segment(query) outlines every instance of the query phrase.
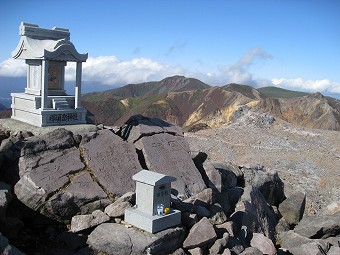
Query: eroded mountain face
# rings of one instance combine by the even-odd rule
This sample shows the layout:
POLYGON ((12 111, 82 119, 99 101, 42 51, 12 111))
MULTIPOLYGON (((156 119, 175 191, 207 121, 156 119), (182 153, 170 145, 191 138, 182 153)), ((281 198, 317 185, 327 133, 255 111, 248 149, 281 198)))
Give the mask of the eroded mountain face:
POLYGON ((256 89, 245 85, 231 84, 221 87, 211 87, 198 80, 181 76, 167 77, 161 81, 138 84, 131 84, 118 89, 105 92, 86 94, 83 98, 83 104, 89 112, 88 119, 97 124, 102 123, 106 125, 121 125, 133 115, 138 114, 149 117, 157 117, 174 123, 188 130, 194 126, 203 125, 214 128, 233 122, 234 114, 239 111, 241 107, 247 107, 257 113, 269 113, 293 124, 305 127, 330 130, 340 130, 340 105, 339 100, 325 97, 319 93, 313 94, 303 94, 296 92, 271 89, 270 93, 266 90, 256 89))

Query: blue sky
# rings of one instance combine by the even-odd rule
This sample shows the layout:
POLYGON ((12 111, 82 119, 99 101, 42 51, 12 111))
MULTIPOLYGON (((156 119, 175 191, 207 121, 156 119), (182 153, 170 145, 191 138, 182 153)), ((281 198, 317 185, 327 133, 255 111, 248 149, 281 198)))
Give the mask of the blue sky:
MULTIPOLYGON (((257 87, 274 85, 285 88, 314 92, 318 91, 340 97, 340 0, 260 0, 238 1, 216 0, 204 1, 182 0, 96 1, 72 1, 60 0, 56 1, 20 0, 15 1, 1 0, 0 8, 0 76, 23 76, 27 73, 22 61, 12 60, 11 53, 19 41, 18 27, 21 21, 37 24, 42 28, 62 27, 70 29, 72 41, 80 53, 89 53, 89 58, 83 69, 83 80, 100 82, 110 88, 138 82, 157 80, 176 74, 197 78, 211 85, 223 85, 233 82, 252 85, 257 87)), ((66 80, 74 79, 73 65, 68 65, 66 80)))

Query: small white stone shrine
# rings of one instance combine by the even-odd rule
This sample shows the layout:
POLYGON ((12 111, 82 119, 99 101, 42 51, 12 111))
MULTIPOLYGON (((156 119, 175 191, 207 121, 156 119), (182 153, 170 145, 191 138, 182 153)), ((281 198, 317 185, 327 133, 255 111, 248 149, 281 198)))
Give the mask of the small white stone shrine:
POLYGON ((82 108, 80 99, 81 90, 82 63, 87 60, 89 54, 79 54, 70 40, 70 33, 68 29, 60 28, 55 27, 51 29, 40 28, 38 25, 22 22, 19 29, 19 33, 21 37, 18 45, 12 53, 12 57, 16 59, 25 59, 28 66, 27 73, 27 85, 24 93, 12 93, 12 118, 37 126, 47 126, 77 124, 81 124, 86 123, 86 109, 82 108), (64 88, 65 74, 65 67, 68 62, 76 62, 75 96, 67 96, 64 88))
POLYGON ((136 205, 133 207, 125 210, 125 221, 135 226, 151 233, 155 233, 168 228, 181 224, 181 211, 170 208, 171 196, 171 182, 176 181, 175 177, 168 176, 151 171, 143 170, 134 175, 132 179, 136 181, 136 205))

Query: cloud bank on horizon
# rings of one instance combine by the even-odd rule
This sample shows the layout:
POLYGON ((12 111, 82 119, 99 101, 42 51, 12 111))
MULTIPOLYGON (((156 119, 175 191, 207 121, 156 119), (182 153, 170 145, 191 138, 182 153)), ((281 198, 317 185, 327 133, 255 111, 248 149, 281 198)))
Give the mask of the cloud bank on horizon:
MULTIPOLYGON (((107 56, 89 57, 87 61, 83 64, 82 81, 95 82, 108 86, 108 89, 122 86, 128 84, 139 83, 151 81, 157 81, 170 76, 179 75, 196 78, 212 86, 219 86, 234 83, 250 85, 256 87, 274 86, 287 89, 309 92, 320 92, 324 94, 337 94, 340 98, 340 83, 326 79, 315 80, 305 79, 301 77, 291 78, 275 78, 271 79, 261 78, 255 78, 253 73, 249 70, 251 66, 255 65, 260 61, 265 61, 272 58, 272 56, 260 48, 255 48, 250 50, 245 54, 234 64, 222 67, 214 72, 209 72, 205 73, 200 71, 187 69, 179 65, 173 66, 158 62, 149 58, 140 57, 129 60, 122 60, 114 56, 107 56)), ((7 77, 25 77, 27 72, 27 66, 23 61, 10 58, 0 62, 0 76, 7 77)), ((66 81, 70 81, 75 80, 75 64, 69 62, 66 68, 65 77, 66 81)))

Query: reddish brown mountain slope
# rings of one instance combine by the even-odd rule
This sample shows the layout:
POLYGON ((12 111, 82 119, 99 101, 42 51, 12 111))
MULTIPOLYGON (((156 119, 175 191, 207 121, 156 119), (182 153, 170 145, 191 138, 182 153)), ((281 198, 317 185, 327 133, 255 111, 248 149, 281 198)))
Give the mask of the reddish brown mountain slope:
POLYGON ((267 98, 261 101, 256 107, 257 110, 263 112, 269 112, 280 118, 281 118, 291 123, 302 126, 312 128, 332 130, 340 130, 340 114, 338 106, 339 105, 338 100, 330 99, 324 97, 319 93, 311 95, 293 98, 278 98, 280 99, 267 98))
POLYGON ((332 98, 323 97, 320 93, 312 94, 301 93, 276 88, 258 89, 245 85, 231 84, 221 87, 211 87, 198 80, 181 76, 167 77, 161 81, 138 84, 131 84, 118 89, 104 92, 87 94, 83 96, 83 105, 89 112, 89 119, 96 123, 102 123, 106 125, 122 125, 131 115, 140 114, 149 117, 156 117, 170 121, 184 127, 190 127, 196 125, 216 127, 232 122, 234 113, 242 106, 246 106, 259 113, 268 112, 277 117, 297 125, 313 128, 333 130, 340 130, 340 101, 332 98))

